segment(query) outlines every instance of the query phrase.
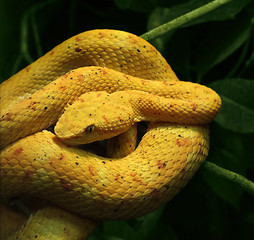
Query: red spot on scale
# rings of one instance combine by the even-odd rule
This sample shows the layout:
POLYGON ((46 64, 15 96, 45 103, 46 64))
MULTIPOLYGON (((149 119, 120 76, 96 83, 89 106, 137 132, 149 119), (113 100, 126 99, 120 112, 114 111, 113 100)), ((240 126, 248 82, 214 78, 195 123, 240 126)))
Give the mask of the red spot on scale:
POLYGON ((21 147, 19 148, 15 150, 14 150, 13 154, 17 156, 19 155, 23 152, 23 148, 21 147))
POLYGON ((52 55, 55 53, 54 49, 53 51, 52 49, 49 54, 52 55))
POLYGON ((78 42, 82 40, 81 39, 80 37, 76 37, 76 41, 78 42))

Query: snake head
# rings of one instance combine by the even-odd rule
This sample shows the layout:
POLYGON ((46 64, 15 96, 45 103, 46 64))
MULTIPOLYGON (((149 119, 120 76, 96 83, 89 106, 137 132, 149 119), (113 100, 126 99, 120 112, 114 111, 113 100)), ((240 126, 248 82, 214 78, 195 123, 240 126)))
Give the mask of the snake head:
POLYGON ((110 138, 119 134, 129 129, 133 124, 133 111, 131 106, 128 102, 128 97, 122 98, 113 94, 109 94, 104 91, 99 91, 97 92, 89 92, 82 95, 71 105, 66 108, 65 111, 59 119, 55 127, 55 133, 62 141, 68 145, 76 145, 89 143, 110 138))

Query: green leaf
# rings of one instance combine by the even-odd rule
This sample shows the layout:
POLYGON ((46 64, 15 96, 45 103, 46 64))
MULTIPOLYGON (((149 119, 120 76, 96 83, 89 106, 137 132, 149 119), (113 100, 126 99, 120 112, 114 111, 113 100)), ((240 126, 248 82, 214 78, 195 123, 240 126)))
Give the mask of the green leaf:
POLYGON ((199 38, 198 43, 197 49, 195 53, 196 63, 196 69, 199 82, 207 72, 230 56, 241 46, 242 46, 249 36, 251 28, 251 19, 247 16, 242 15, 234 20, 214 24, 212 28, 209 28, 209 31, 199 38))
MULTIPOLYGON (((148 19, 147 28, 148 31, 161 25, 172 20, 185 14, 209 2, 209 0, 202 1, 198 0, 193 0, 186 3, 176 5, 170 8, 162 7, 158 7, 153 10, 148 19)), ((152 42, 156 47, 159 51, 163 51, 168 40, 172 35, 175 31, 165 34, 159 38, 154 39, 152 42)))
MULTIPOLYGON (((216 124, 212 124, 211 129, 211 147, 209 155, 207 160, 212 162, 216 164, 221 167, 225 168, 238 173, 245 176, 245 171, 246 167, 244 162, 242 160, 244 153, 244 149, 241 137, 242 135, 228 131, 222 128, 216 124)), ((203 177, 208 186, 222 199, 231 205, 236 209, 239 209, 240 205, 240 201, 244 190, 240 187, 226 180, 219 176, 215 175, 211 172, 207 171, 201 171, 203 177)))
MULTIPOLYGON (((151 14, 148 21, 148 31, 163 24, 178 17, 183 15, 208 3, 212 1, 208 0, 192 0, 185 3, 176 5, 169 8, 163 7, 157 7, 151 14)), ((212 21, 222 21, 226 20, 231 19, 239 13, 245 6, 249 4, 253 0, 244 0, 240 1, 236 0, 226 4, 219 8, 205 15, 200 17, 197 19, 192 21, 185 25, 185 27, 202 23, 212 21)))
POLYGON ((226 79, 214 82, 208 85, 213 89, 221 96, 222 102, 222 106, 221 110, 215 119, 215 121, 226 129, 236 132, 241 133, 254 133, 254 104, 253 106, 254 98, 254 81, 245 79, 235 78, 237 79, 226 79))
POLYGON ((183 15, 211 1, 208 0, 204 1, 197 0, 193 0, 186 3, 176 5, 170 8, 162 7, 157 7, 150 15, 148 21, 148 30, 150 30, 163 24, 174 19, 183 15))
POLYGON ((122 9, 126 9, 130 8, 130 7, 132 4, 134 0, 114 0, 114 1, 117 6, 118 7, 122 9))
MULTIPOLYGON (((241 199, 243 194, 243 190, 238 186, 233 184, 230 182, 226 181, 221 177, 216 176, 213 174, 214 173, 201 171, 203 177, 208 186, 210 187, 212 191, 222 199, 231 205, 236 209, 239 209, 241 199)), ((225 157, 223 154, 219 154, 215 157, 219 157, 225 159, 225 157)))
MULTIPOLYGON (((157 227, 161 220, 163 212, 164 212, 165 206, 162 207, 151 213, 139 218, 126 221, 107 221, 103 222, 99 229, 97 229, 93 235, 88 239, 97 239, 114 240, 121 239, 144 240, 153 239, 153 235, 154 236, 158 235, 157 227)), ((169 232, 174 236, 173 229, 169 232)))
POLYGON ((141 0, 137 1, 133 0, 114 0, 115 4, 121 9, 126 10, 131 10, 139 12, 148 12, 155 8, 157 3, 157 0, 141 0))

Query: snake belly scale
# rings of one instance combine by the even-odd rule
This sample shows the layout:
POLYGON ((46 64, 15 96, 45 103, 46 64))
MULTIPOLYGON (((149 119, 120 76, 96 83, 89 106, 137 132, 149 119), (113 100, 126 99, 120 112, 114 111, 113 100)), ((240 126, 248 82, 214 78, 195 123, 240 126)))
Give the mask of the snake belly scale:
POLYGON ((209 140, 209 133, 207 125, 218 113, 221 103, 219 96, 215 94, 213 99, 209 99, 205 94, 204 101, 212 102, 216 107, 210 117, 202 124, 193 122, 169 123, 151 123, 146 133, 135 151, 126 157, 114 159, 106 158, 87 152, 76 147, 66 146, 54 133, 44 130, 56 123, 66 107, 72 104, 84 93, 92 91, 105 91, 110 94, 116 91, 133 90, 143 91, 163 97, 184 100, 193 99, 192 110, 196 111, 195 96, 199 95, 198 88, 207 93, 212 91, 197 84, 180 82, 166 61, 155 48, 141 38, 129 33, 113 30, 93 30, 75 36, 66 41, 3 83, 0 88, 1 94, 1 107, 0 132, 2 137, 0 157, 1 161, 1 172, 0 176, 1 186, 0 195, 3 200, 7 201, 11 198, 22 194, 35 195, 49 200, 58 206, 80 215, 95 219, 127 219, 141 216, 152 211, 168 201, 178 193, 195 173, 208 154, 209 140), (168 91, 168 82, 172 83, 168 91), (189 84, 194 91, 189 91, 189 84))

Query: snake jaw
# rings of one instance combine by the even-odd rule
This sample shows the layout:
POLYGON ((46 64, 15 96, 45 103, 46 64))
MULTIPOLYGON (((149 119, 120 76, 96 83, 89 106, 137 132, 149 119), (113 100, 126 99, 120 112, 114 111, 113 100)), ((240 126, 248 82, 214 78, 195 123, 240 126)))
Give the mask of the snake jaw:
POLYGON ((102 129, 99 127, 94 126, 96 125, 90 125, 83 131, 78 134, 73 135, 68 137, 62 136, 59 132, 55 131, 55 133, 60 140, 67 145, 72 146, 86 144, 98 141, 100 141, 108 139, 118 135, 128 130, 131 126, 128 126, 125 128, 122 127, 117 129, 112 128, 110 129, 102 129))

